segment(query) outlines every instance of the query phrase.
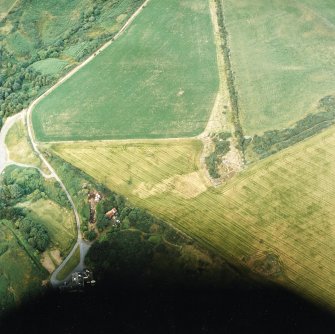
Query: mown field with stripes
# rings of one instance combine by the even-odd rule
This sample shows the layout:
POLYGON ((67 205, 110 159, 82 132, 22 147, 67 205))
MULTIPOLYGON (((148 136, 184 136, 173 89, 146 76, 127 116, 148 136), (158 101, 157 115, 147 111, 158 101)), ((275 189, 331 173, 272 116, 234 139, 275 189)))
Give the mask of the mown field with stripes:
POLYGON ((32 114, 32 118, 36 139, 42 142, 72 140, 88 140, 109 139, 191 137, 200 134, 205 128, 219 89, 219 79, 213 29, 208 1, 198 0, 151 0, 123 34, 107 48, 96 55, 94 59, 36 105, 32 114))
POLYGON ((105 184, 117 192, 122 193, 135 204, 144 207, 174 226, 190 235, 208 247, 226 258, 266 277, 282 284, 316 301, 335 308, 334 264, 335 250, 335 130, 334 126, 323 133, 261 161, 251 166, 226 184, 216 188, 209 186, 203 177, 196 158, 201 150, 201 144, 195 141, 181 142, 163 142, 156 146, 151 143, 136 144, 91 142, 86 144, 70 143, 54 144, 51 148, 55 153, 105 184), (192 156, 185 154, 191 144, 196 148, 192 156), (195 189, 193 193, 187 190, 193 185, 195 189))
POLYGON ((202 171, 199 171, 199 164, 202 147, 201 141, 195 140, 174 140, 168 141, 160 140, 152 142, 146 141, 130 143, 118 142, 111 144, 104 142, 75 142, 71 144, 64 143, 52 145, 52 149, 59 155, 105 184, 121 193, 129 195, 135 201, 137 197, 142 198, 151 197, 156 194, 169 193, 169 192, 182 194, 186 197, 191 197, 207 189, 207 181, 202 171))

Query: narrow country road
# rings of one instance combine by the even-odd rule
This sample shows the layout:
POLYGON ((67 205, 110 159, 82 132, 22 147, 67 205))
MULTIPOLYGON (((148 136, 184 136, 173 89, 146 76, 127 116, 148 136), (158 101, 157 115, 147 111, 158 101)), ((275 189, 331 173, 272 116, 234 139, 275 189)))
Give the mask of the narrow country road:
POLYGON ((72 250, 63 261, 59 267, 52 273, 50 280, 51 284, 55 287, 61 284, 64 280, 61 281, 56 278, 60 270, 64 267, 71 257, 75 251, 78 245, 82 251, 80 253, 80 262, 83 266, 85 256, 89 248, 90 244, 84 240, 83 240, 80 229, 80 218, 76 207, 70 194, 62 181, 53 168, 47 160, 40 151, 34 139, 32 126, 31 121, 31 116, 32 110, 36 103, 34 103, 40 99, 36 99, 31 105, 28 109, 27 114, 27 123, 28 134, 32 145, 34 150, 39 157, 46 166, 50 172, 50 175, 55 178, 62 188, 66 195, 70 203, 74 213, 77 230, 77 240, 72 250))
POLYGON ((6 167, 6 166, 10 164, 9 159, 8 151, 5 143, 5 139, 7 134, 9 130, 19 119, 23 119, 25 114, 25 110, 24 110, 19 113, 6 119, 6 120, 0 132, 0 175, 6 167))
POLYGON ((151 0, 146 0, 134 13, 127 21, 116 35, 97 50, 82 63, 77 66, 61 79, 53 86, 31 103, 28 110, 24 110, 14 116, 7 118, 0 132, 0 175, 8 165, 13 164, 23 167, 29 167, 36 168, 36 167, 28 165, 16 163, 9 160, 8 151, 5 142, 6 135, 15 122, 26 117, 26 121, 29 137, 34 150, 38 156, 48 169, 50 173, 49 176, 40 170, 43 176, 47 178, 55 178, 62 188, 66 195, 70 203, 74 213, 77 230, 77 240, 73 248, 57 269, 52 274, 50 280, 51 284, 55 287, 60 285, 70 277, 66 277, 63 281, 56 278, 58 274, 64 267, 76 250, 79 245, 80 249, 80 261, 76 268, 72 271, 78 271, 84 269, 84 260, 91 244, 83 239, 80 230, 80 218, 76 207, 70 194, 62 181, 53 168, 38 148, 37 142, 35 141, 32 123, 32 110, 41 100, 47 96, 78 71, 94 59, 96 55, 111 45, 116 39, 120 37, 148 3, 151 0))
POLYGON ((146 0, 128 20, 116 35, 109 41, 96 51, 82 63, 75 68, 66 75, 53 86, 33 102, 29 107, 26 114, 27 122, 28 134, 34 150, 50 171, 50 175, 56 179, 64 191, 72 207, 75 217, 78 235, 77 237, 77 241, 72 250, 59 266, 52 274, 50 280, 51 284, 55 287, 60 285, 70 277, 67 277, 63 280, 58 280, 57 275, 64 267, 76 250, 79 245, 80 249, 80 262, 74 271, 82 270, 84 267, 84 260, 91 244, 84 240, 81 235, 79 214, 71 196, 62 181, 49 163, 40 151, 35 140, 32 125, 32 110, 41 100, 47 96, 68 79, 94 59, 95 56, 112 44, 115 40, 121 36, 128 27, 140 13, 150 0, 146 0))

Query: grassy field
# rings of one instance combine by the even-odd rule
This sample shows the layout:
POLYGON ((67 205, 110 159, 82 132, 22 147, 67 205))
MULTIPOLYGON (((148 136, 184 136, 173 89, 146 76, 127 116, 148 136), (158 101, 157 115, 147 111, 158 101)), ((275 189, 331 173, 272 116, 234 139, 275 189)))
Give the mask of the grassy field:
POLYGON ((10 9, 15 3, 18 0, 1 0, 0 5, 0 20, 7 14, 10 9))
POLYGON ((286 128, 307 114, 315 111, 319 100, 325 96, 334 94, 334 85, 335 65, 333 56, 335 51, 335 13, 334 1, 330 0, 319 1, 315 0, 291 1, 276 0, 271 2, 266 0, 254 1, 243 0, 239 1, 227 0, 223 4, 226 26, 228 31, 232 65, 235 76, 241 111, 240 119, 246 135, 259 134, 267 130, 286 128))
POLYGON ((79 263, 80 261, 80 248, 78 245, 75 251, 70 259, 58 274, 56 277, 59 280, 64 280, 73 270, 79 263))
POLYGON ((143 143, 137 147, 139 159, 132 158, 137 155, 135 145, 121 151, 119 143, 102 146, 98 144, 87 147, 87 151, 78 149, 78 144, 59 144, 54 146, 55 152, 68 161, 109 186, 115 191, 123 193, 130 201, 149 210, 231 261, 239 263, 314 300, 327 304, 335 309, 335 291, 333 281, 335 270, 333 258, 335 254, 334 215, 335 195, 335 156, 333 150, 335 146, 335 132, 333 127, 324 132, 289 149, 283 151, 252 166, 227 184, 217 188, 209 187, 199 178, 189 178, 184 188, 188 189, 192 183, 203 189, 194 196, 186 196, 184 191, 175 191, 175 182, 168 183, 168 188, 160 187, 168 180, 180 180, 196 170, 193 158, 182 160, 170 158, 177 151, 170 143, 160 148, 169 162, 157 160, 155 164, 147 162, 151 154, 152 144, 148 144, 147 155, 143 143), (129 181, 129 169, 124 165, 127 160, 132 161, 132 166, 137 173, 132 182, 129 181), (163 169, 168 167, 168 174, 159 174, 163 169))
POLYGON ((72 211, 67 209, 63 208, 54 202, 49 200, 41 199, 37 201, 32 203, 23 203, 22 206, 29 208, 29 213, 27 217, 44 225, 49 233, 52 244, 52 248, 53 247, 60 250, 60 254, 64 256, 68 254, 72 247, 75 241, 76 237, 76 232, 73 215, 72 211))
POLYGON ((62 60, 55 58, 47 58, 49 59, 42 60, 35 62, 32 66, 35 70, 43 74, 50 75, 52 75, 60 72, 68 65, 67 61, 62 60))
POLYGON ((39 103, 33 113, 33 123, 37 139, 41 141, 61 140, 176 137, 183 136, 193 136, 202 132, 205 127, 218 90, 219 80, 217 71, 216 52, 213 35, 213 31, 208 2, 201 0, 172 0, 168 2, 161 0, 152 0, 124 34, 86 66, 39 103))
POLYGON ((26 164, 38 167, 41 167, 42 163, 38 157, 34 152, 28 138, 28 134, 23 120, 19 120, 21 121, 16 122, 8 132, 7 137, 6 135, 5 143, 9 152, 9 159, 15 162, 20 163, 26 164))
POLYGON ((4 224, 0 222, 0 314, 11 306, 18 304, 22 301, 23 297, 26 297, 40 289, 42 280, 46 278, 46 273, 40 271, 34 264, 29 256, 22 247, 18 244, 17 240, 8 227, 4 224))

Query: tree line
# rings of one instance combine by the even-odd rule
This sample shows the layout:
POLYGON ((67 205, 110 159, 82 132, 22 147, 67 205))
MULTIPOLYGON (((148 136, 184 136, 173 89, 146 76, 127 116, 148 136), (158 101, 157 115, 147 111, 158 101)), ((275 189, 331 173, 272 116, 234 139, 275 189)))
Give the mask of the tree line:
POLYGON ((244 144, 246 150, 249 146, 255 154, 261 159, 266 157, 288 147, 314 135, 334 124, 335 124, 335 96, 330 95, 320 99, 318 106, 318 112, 310 114, 305 117, 294 124, 292 127, 281 130, 272 130, 264 132, 262 135, 255 135, 252 139, 248 139, 244 144))
POLYGON ((224 59, 226 76, 230 99, 232 111, 232 121, 234 125, 235 130, 234 134, 237 140, 237 147, 242 154, 243 159, 244 157, 244 136, 242 127, 240 121, 239 116, 240 112, 239 108, 238 93, 236 89, 235 81, 235 77, 232 69, 231 60, 231 53, 228 41, 228 33, 226 29, 224 16, 222 4, 220 0, 216 0, 216 9, 221 40, 221 47, 224 59))

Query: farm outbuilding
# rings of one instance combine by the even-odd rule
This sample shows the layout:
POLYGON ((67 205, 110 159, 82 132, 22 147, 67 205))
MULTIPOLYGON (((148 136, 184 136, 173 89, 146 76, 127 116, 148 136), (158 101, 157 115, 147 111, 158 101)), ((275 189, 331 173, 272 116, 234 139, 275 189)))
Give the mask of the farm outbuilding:
POLYGON ((117 214, 117 210, 118 209, 114 208, 113 209, 107 212, 106 212, 105 216, 109 218, 110 219, 111 219, 117 214))

